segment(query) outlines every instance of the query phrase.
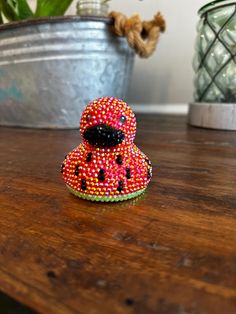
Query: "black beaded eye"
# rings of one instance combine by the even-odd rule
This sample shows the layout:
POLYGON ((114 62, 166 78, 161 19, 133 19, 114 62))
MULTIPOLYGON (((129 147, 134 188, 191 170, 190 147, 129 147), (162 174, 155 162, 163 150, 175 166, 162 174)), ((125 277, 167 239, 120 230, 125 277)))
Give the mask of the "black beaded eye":
POLYGON ((89 113, 86 117, 86 121, 89 122, 91 119, 92 117, 89 113))
POLYGON ((125 116, 121 116, 119 120, 123 125, 126 121, 126 117, 125 116))

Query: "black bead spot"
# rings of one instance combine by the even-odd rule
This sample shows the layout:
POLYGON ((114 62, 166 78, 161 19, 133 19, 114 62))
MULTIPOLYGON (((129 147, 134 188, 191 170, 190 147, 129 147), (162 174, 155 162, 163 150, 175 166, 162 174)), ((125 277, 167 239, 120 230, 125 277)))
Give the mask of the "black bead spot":
POLYGON ((123 160, 121 155, 117 155, 116 162, 118 165, 122 165, 123 164, 123 160))
POLYGON ((92 152, 88 153, 86 160, 86 162, 91 162, 92 160, 92 153, 90 153, 92 152))
POLYGON ((105 173, 104 169, 101 169, 99 172, 98 177, 99 181, 105 181, 105 173))
POLYGON ((68 155, 65 155, 65 159, 66 159, 68 155))
POLYGON ((91 119, 92 117, 89 113, 86 117, 86 121, 89 122, 91 119))
POLYGON ((126 177, 127 179, 131 179, 131 169, 130 168, 126 168, 126 177))
POLYGON ((147 172, 147 177, 149 180, 152 176, 152 174, 151 169, 148 169, 147 172))
POLYGON ((120 193, 121 192, 124 190, 124 182, 123 181, 119 181, 119 184, 117 189, 120 193))
POLYGON ((62 163, 60 172, 63 173, 64 171, 64 167, 65 167, 64 163, 62 163))
POLYGON ((78 176, 79 174, 79 165, 76 165, 74 175, 78 176))
POLYGON ((87 180, 83 179, 81 181, 81 188, 84 192, 87 188, 87 186, 86 181, 87 180))
POLYGON ((122 115, 119 120, 123 125, 126 121, 126 117, 122 115))
POLYGON ((148 165, 151 166, 151 163, 149 159, 147 157, 145 160, 148 165))

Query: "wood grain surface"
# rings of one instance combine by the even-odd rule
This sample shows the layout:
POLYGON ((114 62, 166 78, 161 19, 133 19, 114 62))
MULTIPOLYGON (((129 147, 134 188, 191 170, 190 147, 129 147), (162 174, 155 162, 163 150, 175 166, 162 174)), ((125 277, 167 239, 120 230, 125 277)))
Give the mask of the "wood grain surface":
POLYGON ((0 129, 0 290, 38 312, 48 314, 76 313, 93 314, 117 314, 121 313, 154 314, 170 313, 177 314, 236 314, 236 133, 205 130, 188 127, 182 117, 142 115, 138 117, 138 133, 136 143, 150 158, 154 166, 154 177, 146 193, 137 199, 117 204, 101 204, 80 200, 68 192, 61 178, 60 166, 65 154, 72 150, 80 142, 79 131, 56 131, 4 128, 0 129))

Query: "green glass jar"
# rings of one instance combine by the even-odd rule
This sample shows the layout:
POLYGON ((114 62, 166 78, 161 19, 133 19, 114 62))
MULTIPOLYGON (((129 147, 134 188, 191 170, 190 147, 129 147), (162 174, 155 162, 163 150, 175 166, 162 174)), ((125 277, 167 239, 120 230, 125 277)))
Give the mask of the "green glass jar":
POLYGON ((196 50, 193 65, 195 73, 195 82, 194 80, 195 89, 194 98, 196 102, 217 103, 236 103, 236 1, 224 0, 219 0, 210 3, 204 6, 199 10, 200 20, 197 29, 198 32, 195 50, 196 50))
POLYGON ((82 16, 102 16, 100 17, 108 16, 109 5, 108 4, 109 0, 79 0, 77 4, 77 15, 82 16))

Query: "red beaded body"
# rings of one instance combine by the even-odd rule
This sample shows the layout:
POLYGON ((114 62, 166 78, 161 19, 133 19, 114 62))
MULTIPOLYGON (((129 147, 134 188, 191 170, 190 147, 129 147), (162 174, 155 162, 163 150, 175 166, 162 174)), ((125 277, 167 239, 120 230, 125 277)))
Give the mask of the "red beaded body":
POLYGON ((81 118, 80 131, 84 142, 67 155, 62 165, 62 171, 64 180, 67 186, 72 193, 82 198, 94 201, 121 201, 135 197, 144 192, 152 176, 152 169, 151 164, 147 156, 138 149, 133 142, 136 134, 136 118, 131 108, 124 102, 118 99, 105 97, 96 100, 87 106, 81 118))

